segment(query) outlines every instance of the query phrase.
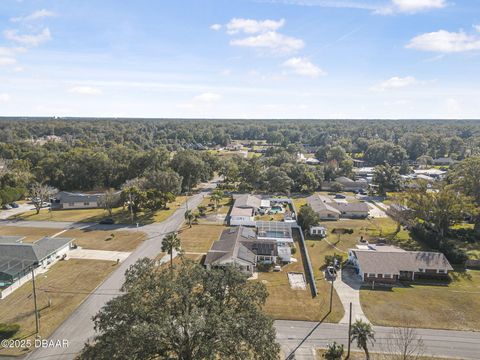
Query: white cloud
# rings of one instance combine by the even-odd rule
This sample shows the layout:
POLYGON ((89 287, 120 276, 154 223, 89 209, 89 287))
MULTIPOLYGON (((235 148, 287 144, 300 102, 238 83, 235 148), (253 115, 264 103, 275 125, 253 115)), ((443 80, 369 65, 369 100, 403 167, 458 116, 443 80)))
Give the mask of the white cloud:
POLYGON ((5 66, 14 65, 16 63, 16 59, 11 57, 0 57, 0 66, 5 66))
POLYGON ((57 15, 53 12, 45 9, 41 9, 41 10, 36 11, 29 15, 22 17, 17 17, 9 19, 13 22, 25 22, 37 20, 42 18, 51 17, 57 15))
POLYGON ((274 31, 269 31, 261 34, 240 39, 231 40, 230 44, 234 46, 248 47, 266 50, 271 51, 277 53, 290 53, 295 52, 303 48, 305 45, 303 40, 293 37, 288 36, 278 33, 274 31))
POLYGON ((401 77, 396 76, 381 82, 375 85, 371 88, 374 91, 382 91, 398 89, 407 87, 415 84, 418 82, 415 78, 411 76, 401 77))
POLYGON ((210 29, 215 31, 219 31, 222 27, 222 25, 220 24, 214 24, 210 26, 210 29))
POLYGON ((51 39, 51 33, 48 28, 44 28, 42 31, 36 34, 19 34, 17 30, 4 30, 4 37, 8 40, 18 42, 24 45, 36 46, 51 39))
POLYGON ((216 93, 209 92, 205 92, 194 97, 193 100, 194 102, 201 103, 214 103, 219 101, 222 97, 220 94, 216 93))
POLYGON ((447 6, 446 0, 392 0, 392 4, 394 8, 400 12, 404 12, 411 13, 433 9, 438 9, 443 8, 447 6))
POLYGON ((449 32, 444 30, 440 30, 435 32, 427 33, 419 35, 410 40, 406 47, 412 49, 427 51, 445 53, 452 53, 476 50, 480 50, 480 37, 475 35, 469 35, 462 31, 456 32, 449 32))
POLYGON ((11 98, 9 94, 5 93, 0 93, 0 102, 6 102, 10 101, 11 98))
POLYGON ((103 92, 99 89, 94 87, 86 86, 76 86, 69 89, 68 90, 69 93, 72 93, 86 95, 101 95, 102 93, 103 92))
POLYGON ((480 25, 474 25, 474 27, 476 31, 480 32, 480 25))
POLYGON ((398 13, 415 13, 428 10, 444 8, 448 5, 447 0, 385 0, 384 2, 369 0, 257 0, 258 2, 279 3, 302 6, 314 6, 330 8, 347 8, 352 9, 367 10, 377 14, 384 15, 398 13))
POLYGON ((327 73, 307 59, 298 57, 293 57, 284 62, 283 66, 290 68, 294 73, 304 76, 315 77, 327 75, 325 74, 327 73))
POLYGON ((242 32, 249 34, 261 33, 269 31, 274 31, 279 29, 285 24, 285 20, 283 19, 277 21, 268 19, 260 21, 251 19, 233 18, 226 26, 228 34, 234 34, 242 32))

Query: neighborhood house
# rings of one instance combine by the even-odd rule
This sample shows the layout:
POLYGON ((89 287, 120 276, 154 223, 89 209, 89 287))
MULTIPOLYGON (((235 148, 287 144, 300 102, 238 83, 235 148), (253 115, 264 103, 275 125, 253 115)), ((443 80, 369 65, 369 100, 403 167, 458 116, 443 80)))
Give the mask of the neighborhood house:
POLYGON ((74 239, 70 238, 57 238, 45 237, 33 243, 22 243, 23 237, 9 236, 0 236, 0 298, 4 297, 17 288, 20 284, 24 282, 24 278, 30 278, 32 270, 45 269, 67 254, 71 247, 71 244, 74 239))
POLYGON ((449 272, 454 270, 444 255, 444 254, 435 252, 413 251, 407 251, 393 246, 385 245, 380 245, 367 244, 363 245, 357 245, 357 249, 349 249, 349 261, 354 267, 364 282, 389 283, 395 283, 402 280, 407 281, 413 281, 420 278, 447 278, 449 272))
POLYGON ((243 272, 249 275, 253 274, 258 263, 277 263, 278 261, 286 263, 291 262, 291 247, 293 243, 292 230, 289 224, 282 222, 257 222, 255 228, 240 226, 227 229, 223 231, 218 241, 214 242, 206 257, 204 264, 207 268, 232 265, 238 268, 243 272))
POLYGON ((319 216, 321 220, 338 220, 339 218, 362 219, 368 217, 369 213, 369 209, 367 204, 362 202, 355 203, 345 202, 338 202, 334 201, 328 196, 318 194, 314 194, 307 198, 307 203, 319 216))
POLYGON ((50 200, 52 210, 71 209, 79 209, 96 208, 100 207, 99 202, 100 197, 104 195, 103 193, 93 194, 74 193, 62 191, 55 195, 55 197, 50 200))

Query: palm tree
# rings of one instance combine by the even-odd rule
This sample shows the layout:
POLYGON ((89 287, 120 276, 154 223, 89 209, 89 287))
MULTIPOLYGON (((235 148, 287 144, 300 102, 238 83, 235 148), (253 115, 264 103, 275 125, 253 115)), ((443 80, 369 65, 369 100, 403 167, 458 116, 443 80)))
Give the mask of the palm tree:
POLYGON ((371 358, 368 349, 368 344, 369 342, 373 345, 375 341, 374 332, 370 324, 362 321, 363 320, 357 320, 352 326, 351 333, 351 337, 350 342, 357 341, 357 347, 358 347, 364 350, 367 360, 371 358))
POLYGON ((332 343, 327 345, 327 347, 326 351, 323 355, 323 357, 327 360, 341 360, 343 356, 344 348, 343 344, 338 344, 335 342, 332 343))
POLYGON ((181 246, 181 242, 180 239, 175 232, 173 232, 166 235, 162 242, 162 249, 161 247, 162 252, 167 252, 170 256, 170 266, 172 270, 173 268, 173 251, 179 251, 181 246))
POLYGON ((220 201, 224 198, 225 195, 223 191, 221 190, 214 190, 211 195, 210 198, 215 204, 215 209, 217 209, 220 201))
POLYGON ((187 220, 190 228, 192 227, 192 222, 194 218, 194 216, 191 210, 187 210, 184 215, 185 220, 187 220))

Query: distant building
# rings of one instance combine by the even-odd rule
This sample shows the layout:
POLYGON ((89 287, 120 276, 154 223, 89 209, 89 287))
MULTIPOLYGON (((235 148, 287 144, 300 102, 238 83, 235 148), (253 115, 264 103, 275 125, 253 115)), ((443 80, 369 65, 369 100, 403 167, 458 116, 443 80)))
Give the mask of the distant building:
POLYGON ((433 160, 433 164, 437 166, 450 166, 456 163, 456 161, 449 157, 441 157, 433 160))
POLYGON ((345 191, 355 191, 364 190, 368 189, 368 183, 366 179, 362 178, 357 180, 353 180, 346 177, 338 177, 332 182, 323 182, 322 185, 322 189, 326 190, 330 190, 333 184, 335 183, 340 184, 345 191))
POLYGON ((369 209, 367 204, 363 202, 337 202, 324 195, 314 194, 307 198, 307 202, 319 216, 321 220, 337 220, 341 218, 359 219, 368 217, 369 213, 369 209))
POLYGON ((309 228, 309 233, 311 236, 315 236, 323 238, 327 236, 327 230, 325 227, 318 225, 311 225, 309 228))
POLYGON ((100 207, 99 203, 99 199, 104 195, 103 193, 89 194, 80 193, 76 193, 61 191, 54 196, 50 201, 52 210, 79 209, 97 208, 100 207))
POLYGON ((230 215, 229 221, 230 225, 235 226, 243 225, 246 226, 255 226, 255 216, 263 204, 263 207, 268 206, 264 201, 262 205, 262 198, 256 195, 246 194, 243 194, 234 196, 234 203, 231 210, 230 215))
POLYGON ((410 251, 406 251, 393 246, 383 245, 357 245, 357 249, 349 249, 349 261, 354 267, 364 282, 389 283, 395 283, 399 281, 413 281, 420 278, 447 278, 449 272, 454 270, 444 255, 444 254, 436 252, 410 251))

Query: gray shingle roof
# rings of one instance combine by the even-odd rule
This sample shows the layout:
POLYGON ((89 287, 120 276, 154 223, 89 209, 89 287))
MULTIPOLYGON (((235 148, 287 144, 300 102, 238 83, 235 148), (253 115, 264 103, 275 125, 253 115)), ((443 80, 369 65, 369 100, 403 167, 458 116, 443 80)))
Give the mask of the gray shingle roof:
POLYGON ((307 198, 307 203, 311 206, 313 210, 317 212, 328 211, 333 213, 340 214, 341 212, 336 208, 334 203, 332 202, 325 202, 318 194, 314 194, 307 198))
POLYGON ((392 252, 364 250, 353 250, 361 269, 364 273, 387 274, 398 274, 402 271, 408 271, 417 272, 421 269, 435 269, 454 270, 446 258, 443 253, 429 252, 401 251, 392 252))
POLYGON ((84 202, 96 202, 103 195, 105 195, 103 193, 91 194, 77 193, 73 193, 64 191, 61 191, 55 195, 54 199, 59 201, 59 203, 63 203, 84 202))
POLYGON ((257 209, 260 208, 261 204, 261 198, 257 196, 249 194, 243 194, 233 197, 235 198, 234 207, 244 207, 242 208, 248 207, 257 209))

